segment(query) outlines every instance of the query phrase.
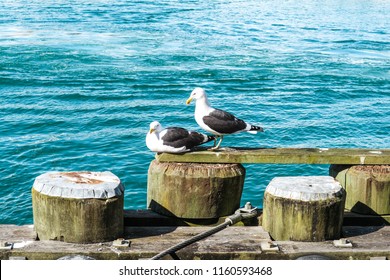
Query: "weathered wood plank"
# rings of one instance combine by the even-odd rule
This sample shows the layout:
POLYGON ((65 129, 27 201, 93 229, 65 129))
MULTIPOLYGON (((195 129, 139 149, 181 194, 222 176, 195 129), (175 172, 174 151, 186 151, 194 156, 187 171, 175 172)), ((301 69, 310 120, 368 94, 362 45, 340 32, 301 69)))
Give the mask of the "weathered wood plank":
MULTIPOLYGON (((177 252, 178 257, 185 260, 194 259, 210 260, 215 259, 264 259, 295 259, 301 256, 313 254, 319 254, 334 259, 369 259, 373 257, 381 257, 390 258, 390 226, 368 227, 343 227, 343 236, 352 242, 353 248, 343 248, 335 247, 331 241, 317 242, 277 241, 279 250, 267 251, 262 248, 262 243, 271 241, 268 233, 258 226, 252 227, 229 227, 218 233, 191 245, 177 252)), ((0 225, 0 238, 2 243, 6 241, 15 243, 13 248, 0 248, 0 259, 4 260, 14 257, 24 257, 29 260, 57 259, 67 255, 82 255, 101 260, 128 260, 149 258, 168 248, 209 229, 209 227, 126 227, 124 237, 130 241, 130 246, 121 248, 116 246, 111 242, 84 244, 69 243, 57 241, 37 241, 33 238, 34 232, 31 226, 0 225)))
POLYGON ((200 149, 196 151, 182 154, 172 154, 166 153, 156 154, 156 160, 163 162, 187 162, 210 163, 255 163, 288 164, 390 164, 390 149, 362 149, 352 148, 350 149, 344 148, 258 148, 226 148, 215 151, 200 149))
MULTIPOLYGON (((206 220, 191 220, 165 216, 154 212, 148 209, 124 209, 124 225, 127 227, 147 227, 151 226, 158 227, 177 226, 175 227, 184 226, 216 226, 221 223, 224 222, 226 217, 222 217, 218 219, 206 220)), ((368 215, 345 211, 344 213, 343 226, 390 226, 390 215, 368 215)), ((248 226, 255 226, 262 225, 262 220, 261 209, 258 209, 258 217, 235 224, 234 226, 243 226, 244 224, 248 226)))
POLYGON ((341 259, 345 260, 360 259, 366 260, 375 257, 384 257, 389 259, 390 255, 390 241, 389 237, 390 231, 390 227, 386 226, 384 227, 380 226, 374 227, 354 227, 343 227, 343 237, 352 243, 352 247, 335 247, 331 241, 325 242, 306 242, 284 241, 279 241, 278 244, 283 249, 285 254, 290 256, 295 255, 296 257, 315 254, 316 255, 321 255, 329 257, 331 259, 341 259), (375 253, 372 251, 375 246, 375 253))
MULTIPOLYGON (((124 223, 125 227, 147 227, 154 226, 152 227, 167 226, 216 226, 224 222, 228 216, 221 217, 213 219, 186 219, 170 216, 166 216, 155 212, 148 209, 124 209, 124 223)), ((261 221, 261 209, 257 209, 257 216, 253 218, 244 220, 233 225, 235 226, 256 226, 260 225, 261 221)))
POLYGON ((385 226, 385 225, 389 226, 390 224, 390 215, 370 215, 362 214, 346 211, 344 213, 343 226, 385 226))

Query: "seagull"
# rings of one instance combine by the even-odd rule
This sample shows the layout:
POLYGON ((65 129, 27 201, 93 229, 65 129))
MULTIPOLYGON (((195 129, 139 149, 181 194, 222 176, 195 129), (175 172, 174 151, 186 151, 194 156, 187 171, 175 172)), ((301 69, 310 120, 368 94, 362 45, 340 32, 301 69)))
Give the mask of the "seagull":
POLYGON ((150 123, 150 127, 149 131, 146 136, 146 144, 149 149, 154 152, 181 153, 189 151, 194 147, 210 141, 215 140, 215 136, 210 136, 200 133, 193 131, 189 131, 183 128, 179 127, 169 127, 165 129, 162 126, 158 121, 154 121, 150 123))
POLYGON ((208 101, 206 93, 204 89, 200 88, 195 88, 191 93, 190 97, 187 99, 186 104, 189 105, 192 100, 196 100, 195 109, 195 119, 199 126, 206 131, 216 136, 216 138, 220 138, 219 142, 216 146, 216 140, 214 140, 214 146, 211 150, 215 150, 219 148, 223 139, 223 135, 232 134, 245 131, 252 134, 256 134, 258 131, 262 132, 264 131, 262 127, 252 125, 242 120, 237 118, 232 114, 228 112, 218 109, 211 107, 208 101))

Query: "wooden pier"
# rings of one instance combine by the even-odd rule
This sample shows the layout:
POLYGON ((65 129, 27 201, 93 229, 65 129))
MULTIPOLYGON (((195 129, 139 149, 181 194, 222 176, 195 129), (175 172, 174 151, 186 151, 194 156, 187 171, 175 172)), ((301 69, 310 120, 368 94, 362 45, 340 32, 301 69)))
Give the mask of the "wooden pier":
MULTIPOLYGON (((175 252, 177 258, 188 260, 234 260, 264 260, 313 258, 350 260, 390 259, 390 212, 382 215, 357 213, 346 210, 343 214, 340 239, 315 242, 284 240, 273 240, 268 232, 262 227, 262 212, 260 208, 256 217, 248 221, 240 222, 175 252)), ((191 219, 170 215, 159 214, 148 209, 123 211, 124 232, 123 237, 115 240, 85 244, 64 242, 59 240, 37 240, 37 235, 33 225, 0 225, 0 259, 54 260, 67 256, 81 255, 100 260, 127 260, 148 259, 173 246, 222 223, 226 217, 207 219, 191 219)), ((191 153, 179 154, 156 154, 156 162, 179 163, 204 163, 229 164, 244 163, 297 164, 321 164, 344 165, 348 168, 355 165, 388 166, 384 169, 387 176, 390 163, 390 149, 291 148, 257 149, 225 148, 215 151, 200 149, 191 153)), ((389 189, 388 180, 386 176, 383 191, 386 197, 389 189)), ((170 255, 163 259, 171 259, 170 255)))
MULTIPOLYGON (((347 260, 352 259, 360 260, 381 259, 390 259, 390 224, 371 216, 346 213, 344 217, 344 223, 340 245, 331 240, 318 242, 273 241, 267 232, 259 225, 245 226, 241 225, 229 227, 205 239, 191 245, 177 252, 178 257, 185 260, 240 259, 240 260, 255 259, 261 260, 294 259, 316 255, 323 258, 347 260)), ((35 232, 32 225, 0 225, 0 238, 3 247, 0 248, 0 259, 54 260, 66 256, 82 255, 101 260, 127 260, 148 259, 168 248, 192 237, 196 234, 207 231, 211 226, 187 226, 182 220, 159 215, 148 210, 125 210, 124 214, 125 232, 124 239, 110 242, 104 242, 88 244, 79 244, 56 241, 35 241, 35 232)), ((163 259, 172 259, 169 255, 163 259)), ((261 215, 256 219, 261 220, 261 215)))

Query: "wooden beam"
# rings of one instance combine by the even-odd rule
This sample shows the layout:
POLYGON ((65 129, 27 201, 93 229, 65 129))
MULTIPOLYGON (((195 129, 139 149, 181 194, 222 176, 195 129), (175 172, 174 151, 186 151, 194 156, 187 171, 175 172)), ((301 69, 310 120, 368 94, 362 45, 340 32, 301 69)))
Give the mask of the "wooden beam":
POLYGON ((186 162, 209 163, 261 163, 284 164, 348 164, 352 165, 361 164, 390 164, 390 149, 368 149, 346 148, 225 148, 215 151, 200 149, 196 151, 180 154, 172 154, 166 153, 156 154, 156 160, 163 162, 186 162))
MULTIPOLYGON (((379 226, 359 227, 353 226, 343 227, 343 236, 352 243, 352 248, 346 247, 335 247, 331 241, 319 242, 272 241, 268 233, 260 226, 237 227, 231 226, 207 238, 180 250, 176 253, 181 260, 267 260, 296 259, 303 256, 318 255, 327 257, 331 259, 350 260, 367 260, 373 257, 390 259, 390 226, 379 226), (263 249, 262 243, 270 243, 277 244, 276 250, 269 250, 263 249)), ((130 260, 147 259, 175 245, 191 238, 195 235, 210 230, 210 227, 126 227, 124 231, 124 239, 130 242, 129 247, 119 247, 112 242, 80 244, 57 241, 38 241, 34 238, 35 234, 33 227, 29 225, 20 226, 12 225, 0 225, 0 234, 1 240, 14 244, 0 249, 0 260, 7 260, 11 258, 24 258, 30 260, 56 260, 65 256, 75 256, 79 255, 86 256, 99 260, 130 260)), ((171 260, 170 255, 165 258, 171 260)))

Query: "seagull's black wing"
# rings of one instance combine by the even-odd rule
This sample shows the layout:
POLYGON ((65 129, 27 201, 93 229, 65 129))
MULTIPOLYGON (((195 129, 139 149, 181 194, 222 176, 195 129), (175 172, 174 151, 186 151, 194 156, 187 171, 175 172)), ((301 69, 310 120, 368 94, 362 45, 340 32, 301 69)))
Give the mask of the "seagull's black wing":
POLYGON ((225 134, 229 134, 237 132, 242 130, 246 128, 247 124, 242 120, 237 118, 233 115, 232 114, 225 111, 219 109, 215 109, 214 111, 203 117, 203 122, 212 129, 219 133, 225 134))
POLYGON ((206 136, 200 133, 192 131, 189 131, 183 128, 177 127, 170 127, 166 129, 167 131, 163 137, 161 139, 163 140, 163 144, 171 146, 177 148, 185 146, 188 150, 196 146, 212 140, 214 139, 210 137, 210 139, 206 136))

